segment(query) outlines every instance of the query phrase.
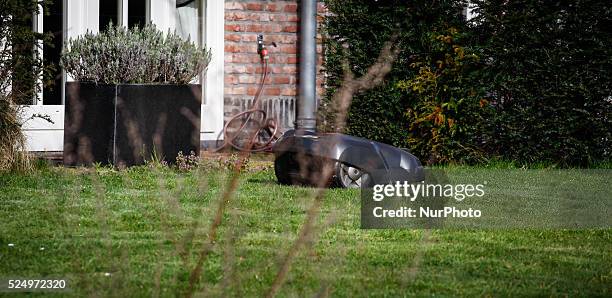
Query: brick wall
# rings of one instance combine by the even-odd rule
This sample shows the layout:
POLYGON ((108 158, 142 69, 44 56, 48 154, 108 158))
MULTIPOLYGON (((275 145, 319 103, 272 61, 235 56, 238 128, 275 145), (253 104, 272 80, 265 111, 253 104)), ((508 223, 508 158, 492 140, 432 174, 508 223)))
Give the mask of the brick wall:
MULTIPOLYGON (((297 1, 252 1, 226 1, 225 13, 225 119, 248 107, 251 103, 261 77, 262 68, 257 50, 257 34, 263 34, 265 43, 276 42, 277 48, 269 46, 270 57, 269 64, 269 74, 262 98, 263 106, 269 117, 275 117, 283 129, 293 127, 296 99, 298 92, 299 51, 298 46, 299 32, 299 6, 297 1)), ((318 73, 317 82, 317 90, 319 94, 323 94, 323 76, 318 73)), ((319 62, 322 62, 322 47, 319 43, 317 47, 319 62)), ((323 13, 324 7, 320 3, 319 11, 323 13)))

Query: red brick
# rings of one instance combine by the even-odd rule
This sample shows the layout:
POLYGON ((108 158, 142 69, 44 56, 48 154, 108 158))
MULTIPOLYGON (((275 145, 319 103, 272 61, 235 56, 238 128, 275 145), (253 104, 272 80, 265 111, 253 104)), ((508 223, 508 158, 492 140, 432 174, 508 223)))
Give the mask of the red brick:
POLYGON ((288 96, 296 96, 297 94, 297 86, 295 87, 285 87, 281 89, 281 94, 279 95, 288 96))
POLYGON ((287 63, 290 64, 297 64, 299 60, 297 57, 293 56, 287 58, 287 63))
POLYGON ((238 50, 237 51, 237 46, 235 45, 226 44, 224 48, 225 48, 225 52, 237 52, 238 50))
POLYGON ((241 47, 241 53, 251 53, 256 54, 257 52, 257 45, 254 43, 243 43, 241 47))
POLYGON ((234 63, 243 64, 255 63, 259 61, 259 55, 255 53, 238 53, 240 54, 236 54, 234 58, 234 63))
POLYGON ((254 53, 250 53, 246 54, 243 53, 239 54, 235 54, 233 58, 233 62, 236 63, 257 63, 260 61, 260 57, 258 54, 254 53))
POLYGON ((225 82, 225 84, 236 84, 239 82, 236 80, 236 76, 232 75, 226 75, 224 80, 225 82))
POLYGON ((283 33, 284 32, 296 33, 298 31, 298 27, 295 25, 287 25, 289 26, 284 26, 282 29, 283 33))
POLYGON ((264 21, 269 21, 273 20, 272 15, 268 13, 256 13, 258 14, 253 14, 253 20, 264 21))
POLYGON ((225 5, 225 9, 228 10, 236 9, 237 10, 242 10, 244 8, 242 3, 238 2, 226 2, 225 5))
POLYGON ((281 32, 283 28, 281 25, 275 24, 267 24, 262 26, 262 31, 266 33, 276 33, 281 32))
MULTIPOLYGON (((251 74, 259 74, 263 73, 263 67, 259 65, 261 64, 258 64, 254 65, 249 65, 245 66, 245 69, 246 73, 251 74)), ((279 67, 268 66, 268 72, 276 73, 281 71, 281 68, 279 67)), ((258 79, 259 81, 259 76, 258 79)))
POLYGON ((271 21, 280 22, 286 22, 288 19, 287 15, 283 14, 272 14, 270 15, 271 21))
POLYGON ((261 11, 263 9, 263 5, 260 3, 256 3, 256 2, 254 3, 247 3, 246 5, 246 9, 251 10, 257 11, 261 11))
POLYGON ((280 50, 282 53, 291 54, 297 54, 297 48, 295 44, 289 44, 291 45, 285 44, 284 44, 280 46, 280 50))
POLYGON ((284 8, 284 12, 293 12, 293 13, 297 12, 297 6, 298 8, 297 4, 286 4, 284 8))
POLYGON ((241 36, 236 34, 225 34, 225 39, 226 41, 239 42, 241 40, 241 36))
POLYGON ((225 31, 232 31, 237 32, 241 31, 241 29, 240 25, 232 24, 228 24, 226 25, 225 26, 225 31))
POLYGON ((237 21, 246 20, 247 18, 247 14, 241 11, 226 11, 225 16, 225 20, 230 21, 237 21))
POLYGON ((251 34, 246 34, 242 36, 243 43, 244 42, 253 42, 257 41, 257 34, 255 33, 251 34))
POLYGON ((283 43, 288 43, 293 44, 297 42, 298 38, 297 34, 294 34, 290 35, 283 35, 278 37, 278 42, 283 43))
POLYGON ((293 74, 297 73, 297 68, 296 66, 288 65, 287 66, 283 66, 281 72, 287 74, 293 74))
POLYGON ((289 84, 291 80, 289 76, 277 76, 272 79, 272 82, 275 84, 289 84))
POLYGON ((246 94, 249 95, 255 95, 258 89, 258 87, 253 86, 249 86, 247 89, 246 94))
POLYGON ((224 90, 226 94, 241 95, 243 95, 247 93, 247 92, 246 88, 241 86, 242 87, 233 87, 225 88, 225 90, 224 90))
POLYGON ((269 56, 269 63, 271 64, 275 64, 286 63, 286 55, 276 54, 274 50, 269 56))
POLYGON ((264 89, 263 92, 264 95, 272 95, 276 96, 280 95, 281 91, 279 87, 268 87, 264 89))
POLYGON ((281 67, 277 66, 272 66, 274 67, 269 67, 269 72, 276 74, 283 73, 283 71, 281 67))
POLYGON ((245 75, 247 74, 238 76, 238 82, 241 84, 253 84, 257 82, 258 80, 255 76, 251 75, 245 75))
MULTIPOLYGON (((268 66, 268 73, 277 73, 280 69, 280 67, 276 66, 268 66)), ((263 72, 264 67, 258 67, 257 66, 256 71, 258 74, 262 74, 263 72)))
POLYGON ((299 20, 299 16, 296 14, 289 14, 291 15, 287 15, 287 21, 292 22, 298 22, 299 20))
POLYGON ((225 50, 226 52, 237 53, 256 53, 257 47, 257 45, 253 43, 243 43, 227 42, 225 45, 225 50))
POLYGON ((248 32, 262 32, 263 28, 264 27, 260 24, 248 24, 250 25, 246 25, 245 31, 248 32))
POLYGON ((279 9, 278 8, 277 4, 267 4, 266 9, 266 10, 271 12, 275 12, 279 9))
POLYGON ((233 64, 235 65, 227 65, 226 68, 225 72, 231 74, 235 73, 238 74, 242 74, 246 72, 247 71, 247 67, 243 65, 239 65, 233 64))

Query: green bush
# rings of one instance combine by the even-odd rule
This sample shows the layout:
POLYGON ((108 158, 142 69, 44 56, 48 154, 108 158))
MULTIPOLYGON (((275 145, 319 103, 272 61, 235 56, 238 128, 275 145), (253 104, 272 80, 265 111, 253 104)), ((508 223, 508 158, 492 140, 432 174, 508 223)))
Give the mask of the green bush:
POLYGON ((398 81, 397 87, 407 93, 416 95, 405 113, 406 120, 409 124, 407 141, 413 152, 422 157, 428 157, 428 163, 470 162, 487 161, 487 153, 482 150, 482 144, 487 141, 483 136, 486 118, 492 113, 487 100, 483 98, 485 92, 478 83, 482 66, 479 50, 464 46, 464 39, 470 35, 459 31, 454 26, 440 32, 430 32, 428 48, 424 53, 418 55, 409 66, 419 72, 411 78, 398 81))
POLYGON ((328 37, 325 43, 329 90, 320 108, 321 130, 335 130, 330 124, 336 112, 330 102, 331 96, 342 81, 342 63, 347 60, 354 72, 359 76, 373 63, 383 44, 393 32, 399 32, 402 50, 384 85, 355 96, 349 112, 348 133, 408 148, 426 163, 481 163, 490 160, 511 160, 519 164, 543 163, 564 166, 587 166, 611 160, 612 155, 612 93, 610 89, 612 62, 610 25, 612 8, 604 1, 522 1, 488 0, 476 1, 478 17, 467 23, 459 13, 465 1, 405 1, 327 0, 330 14, 324 27, 328 37))
POLYGON ((332 110, 331 96, 342 81, 343 72, 342 65, 346 60, 357 76, 362 75, 378 56, 383 45, 393 33, 399 34, 398 40, 402 49, 384 85, 355 96, 348 114, 347 133, 411 149, 423 160, 431 159, 429 153, 424 150, 416 150, 410 143, 410 120, 406 113, 419 99, 416 93, 408 92, 397 83, 411 79, 419 74, 418 68, 410 67, 411 64, 422 59, 422 55, 431 49, 431 32, 440 31, 450 27, 461 28, 466 25, 460 16, 461 4, 457 1, 401 1, 386 0, 382 1, 352 0, 345 1, 329 0, 326 3, 331 13, 326 19, 325 32, 328 37, 325 42, 326 47, 325 66, 328 77, 328 94, 322 101, 320 111, 320 129, 330 131, 336 129, 332 126, 334 114, 338 111, 332 110))
POLYGON ((167 33, 166 35, 152 25, 148 25, 143 28, 135 28, 129 29, 119 26, 115 27, 111 24, 106 30, 97 34, 88 33, 75 39, 70 39, 66 44, 61 60, 61 65, 75 80, 80 81, 110 84, 133 83, 187 84, 206 69, 211 57, 210 51, 198 47, 191 42, 183 39, 175 33, 167 33))
POLYGON ((486 86, 496 110, 495 117, 490 120, 492 133, 489 137, 490 154, 524 163, 550 162, 562 165, 590 165, 611 159, 612 150, 612 105, 610 88, 612 65, 611 40, 612 9, 608 1, 520 1, 489 0, 477 1, 479 9, 474 34, 482 46, 488 65, 483 69, 486 86))

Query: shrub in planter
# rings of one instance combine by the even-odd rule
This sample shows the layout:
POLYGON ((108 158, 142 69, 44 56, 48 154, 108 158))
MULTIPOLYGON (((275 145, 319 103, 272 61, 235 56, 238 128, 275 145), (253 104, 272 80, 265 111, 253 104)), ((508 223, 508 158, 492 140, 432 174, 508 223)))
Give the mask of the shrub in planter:
POLYGON ((164 34, 151 24, 141 28, 130 29, 109 26, 107 30, 98 34, 88 34, 68 41, 62 54, 61 64, 69 75, 77 81, 67 83, 64 143, 64 164, 69 165, 86 165, 96 162, 104 164, 127 165, 142 164, 153 155, 160 156, 167 162, 173 162, 180 151, 185 152, 199 152, 199 140, 201 93, 201 86, 189 83, 205 71, 210 59, 210 52, 173 33, 164 34))

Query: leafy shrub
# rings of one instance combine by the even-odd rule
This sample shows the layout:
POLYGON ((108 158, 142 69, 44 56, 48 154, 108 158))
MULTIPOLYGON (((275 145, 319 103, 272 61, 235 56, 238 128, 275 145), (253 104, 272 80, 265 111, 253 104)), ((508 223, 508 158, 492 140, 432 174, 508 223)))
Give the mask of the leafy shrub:
POLYGON ((481 67, 480 60, 477 50, 464 46, 464 38, 469 35, 459 32, 456 28, 452 27, 440 32, 432 32, 428 34, 430 41, 425 52, 417 55, 409 67, 419 71, 414 77, 398 81, 397 87, 405 92, 416 95, 405 114, 409 133, 407 140, 410 148, 421 157, 429 156, 428 163, 461 161, 470 162, 486 159, 486 155, 481 148, 485 141, 482 137, 484 127, 485 117, 490 110, 489 102, 483 98, 485 92, 480 88, 477 81, 481 67))
MULTIPOLYGON (((449 26, 461 27, 460 6, 459 1, 414 1, 384 0, 378 1, 356 0, 327 0, 326 3, 331 13, 326 19, 325 30, 328 37, 325 41, 325 70, 327 74, 327 96, 322 99, 319 111, 320 130, 331 131, 335 129, 332 124, 334 115, 333 105, 330 101, 335 90, 342 83, 343 75, 342 65, 345 61, 349 63, 351 70, 358 76, 362 75, 378 56, 383 45, 394 32, 399 34, 398 41, 401 45, 402 49, 385 83, 381 86, 364 92, 354 97, 348 114, 347 133, 411 149, 408 141, 410 124, 404 115, 415 99, 414 95, 397 88, 398 81, 418 76, 418 70, 408 66, 418 57, 413 54, 426 52, 429 41, 428 33, 449 26)), ((427 159, 429 156, 419 157, 427 159)))
POLYGON ((423 161, 431 163, 462 162, 486 162, 490 160, 511 160, 521 165, 539 163, 563 166, 588 166, 608 161, 612 158, 612 93, 610 89, 612 65, 609 28, 612 21, 610 8, 605 1, 477 0, 476 20, 467 22, 458 14, 465 1, 406 1, 326 0, 330 13, 325 28, 328 38, 325 42, 325 65, 328 76, 328 95, 322 100, 320 112, 320 130, 334 130, 331 124, 335 113, 329 100, 343 77, 342 65, 346 60, 357 75, 361 75, 374 61, 383 44, 393 32, 399 32, 402 51, 384 85, 354 97, 348 116, 348 133, 410 149, 423 161), (447 32, 451 28, 458 29, 455 33, 447 32), (445 64, 440 68, 438 60, 445 64))
POLYGON ((68 41, 62 54, 61 65, 75 80, 80 81, 110 84, 133 83, 187 84, 206 69, 211 57, 209 50, 197 47, 194 43, 184 39, 174 33, 169 32, 165 35, 153 25, 147 25, 143 28, 136 27, 131 29, 111 24, 106 30, 97 34, 88 33, 84 35, 68 41))

